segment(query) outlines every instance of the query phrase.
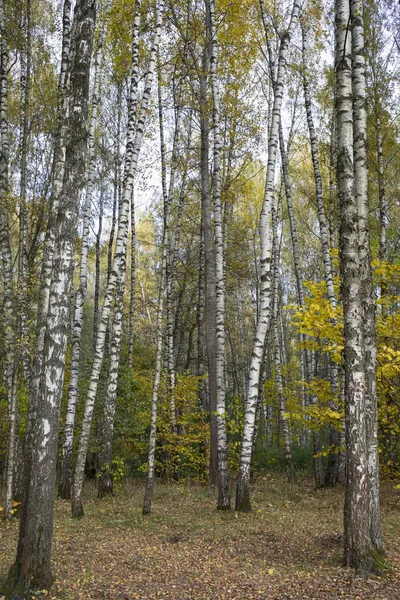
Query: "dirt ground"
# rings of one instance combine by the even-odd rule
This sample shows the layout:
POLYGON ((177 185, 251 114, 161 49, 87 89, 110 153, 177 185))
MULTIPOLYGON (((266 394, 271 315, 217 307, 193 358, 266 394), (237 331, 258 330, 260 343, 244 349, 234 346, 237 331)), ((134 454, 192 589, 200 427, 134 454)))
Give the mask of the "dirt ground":
MULTIPOLYGON (((342 566, 342 515, 343 495, 340 490, 314 490, 308 481, 291 485, 279 477, 269 476, 259 480, 253 490, 253 513, 247 514, 216 512, 214 495, 207 488, 193 485, 157 485, 151 516, 142 517, 143 484, 130 483, 114 498, 97 501, 94 488, 87 486, 85 502, 85 517, 80 520, 72 520, 68 501, 57 501, 55 516, 55 535, 53 553, 55 583, 51 591, 40 596, 64 600, 218 600, 350 599, 355 600, 400 600, 400 493, 391 482, 383 486, 382 502, 385 545, 391 570, 386 577, 364 580, 342 566)), ((18 532, 18 522, 0 525, 0 572, 5 572, 11 564, 14 556, 18 532)))

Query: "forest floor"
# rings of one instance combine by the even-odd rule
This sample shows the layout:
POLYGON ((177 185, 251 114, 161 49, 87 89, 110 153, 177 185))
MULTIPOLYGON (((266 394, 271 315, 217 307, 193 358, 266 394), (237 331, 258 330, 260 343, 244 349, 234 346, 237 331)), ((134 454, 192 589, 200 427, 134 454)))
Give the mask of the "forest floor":
MULTIPOLYGON (((391 565, 391 571, 386 577, 364 580, 342 565, 342 515, 343 495, 340 490, 314 490, 308 480, 291 485, 279 476, 271 475, 258 480, 253 489, 253 513, 247 514, 216 512, 214 495, 207 488, 194 485, 156 485, 151 517, 142 517, 143 483, 130 483, 114 498, 96 500, 94 487, 87 486, 85 501, 85 518, 72 520, 68 501, 57 501, 55 515, 55 537, 53 551, 55 583, 50 593, 39 596, 63 600, 260 600, 309 599, 400 600, 400 493, 391 481, 382 487, 383 524, 387 558, 391 565)), ((4 573, 12 563, 18 534, 18 522, 0 525, 0 572, 4 573)))

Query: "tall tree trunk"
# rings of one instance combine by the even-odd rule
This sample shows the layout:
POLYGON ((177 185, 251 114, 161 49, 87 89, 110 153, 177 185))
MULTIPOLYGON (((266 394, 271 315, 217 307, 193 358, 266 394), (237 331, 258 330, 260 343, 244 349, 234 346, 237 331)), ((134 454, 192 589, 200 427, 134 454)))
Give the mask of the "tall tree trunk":
POLYGON ((87 143, 87 123, 90 67, 95 21, 95 3, 91 0, 82 0, 75 5, 73 33, 71 44, 70 82, 68 97, 69 110, 66 128, 67 134, 65 157, 65 170, 53 238, 55 242, 49 290, 48 313, 45 318, 45 333, 43 341, 43 356, 36 364, 41 365, 41 372, 35 374, 40 387, 40 396, 31 396, 30 401, 33 405, 34 419, 30 414, 31 434, 28 439, 30 446, 25 475, 26 485, 24 492, 21 521, 16 561, 9 573, 10 596, 16 599, 24 597, 29 592, 51 587, 52 580, 50 560, 52 541, 59 417, 64 375, 68 325, 69 300, 71 287, 80 194, 82 190, 87 143))
MULTIPOLYGON (((160 63, 158 69, 158 95, 161 162, 161 172, 163 203, 163 214, 162 255, 158 302, 157 319, 156 347, 155 368, 152 393, 152 403, 148 457, 148 466, 147 479, 142 511, 144 515, 150 514, 154 487, 155 473, 155 458, 157 427, 158 396, 162 367, 163 329, 164 305, 166 298, 168 303, 168 294, 171 295, 171 275, 170 268, 172 262, 169 227, 175 165, 174 151, 171 167, 171 178, 169 192, 167 188, 164 132, 160 69, 160 63)), ((172 315, 169 323, 167 314, 167 330, 166 334, 167 352, 167 363, 169 384, 171 427, 173 433, 177 432, 174 392, 175 382, 175 363, 173 353, 173 338, 172 315)))
POLYGON ((156 22, 141 105, 135 133, 137 94, 139 75, 138 61, 140 14, 140 2, 137 0, 134 21, 134 36, 130 99, 128 107, 127 145, 125 159, 125 170, 122 200, 115 253, 103 304, 96 340, 96 348, 85 406, 83 422, 78 450, 77 460, 74 477, 74 487, 72 497, 72 514, 76 517, 83 515, 82 497, 84 478, 84 470, 94 407, 100 372, 104 355, 106 334, 111 307, 117 284, 125 267, 128 231, 130 201, 140 152, 154 75, 154 71, 160 35, 164 2, 160 0, 157 5, 156 14, 156 22))
POLYGON ((226 294, 225 287, 224 264, 224 243, 221 202, 221 147, 219 86, 217 74, 218 56, 218 43, 215 16, 215 7, 214 0, 206 0, 209 17, 211 44, 210 68, 213 102, 214 159, 213 187, 214 205, 215 251, 216 313, 216 376, 217 396, 216 400, 217 416, 217 457, 218 479, 218 499, 217 508, 221 510, 230 509, 230 488, 229 484, 227 434, 226 426, 225 385, 225 298, 226 294))
POLYGON ((376 555, 382 553, 383 548, 380 524, 379 464, 377 430, 377 385, 376 378, 377 358, 375 310, 375 293, 372 274, 369 227, 368 186, 366 82, 363 0, 351 0, 350 4, 352 40, 352 83, 354 128, 353 132, 354 148, 354 175, 355 197, 358 213, 358 233, 363 319, 364 364, 366 381, 365 414, 367 461, 369 529, 370 570, 380 572, 380 567, 376 555))
POLYGON ((278 146, 279 142, 279 128, 288 46, 299 14, 299 2, 295 0, 292 10, 289 26, 282 36, 279 53, 274 102, 268 146, 268 159, 265 192, 260 222, 260 245, 261 249, 260 266, 260 277, 261 281, 259 314, 253 348, 250 370, 249 392, 247 396, 246 403, 239 472, 237 484, 236 499, 236 510, 246 511, 251 510, 250 495, 250 468, 254 431, 255 415, 258 401, 259 377, 266 335, 270 319, 271 287, 271 214, 275 185, 275 172, 278 146))
MULTIPOLYGON (((83 321, 83 311, 87 288, 87 281, 90 223, 92 208, 93 193, 95 182, 97 164, 96 163, 95 136, 99 110, 102 52, 106 31, 106 23, 104 23, 99 40, 94 65, 94 80, 91 105, 91 114, 88 141, 88 158, 89 162, 86 193, 83 218, 82 241, 80 260, 79 285, 75 297, 72 339, 70 374, 66 419, 64 437, 62 449, 61 474, 59 489, 59 496, 64 499, 70 499, 71 495, 72 475, 72 457, 75 414, 78 392, 79 363, 81 348, 81 340, 83 321)), ((106 8, 107 14, 109 9, 109 1, 106 8)))
POLYGON ((217 482, 217 467, 218 453, 217 430, 217 390, 216 367, 216 337, 215 260, 212 221, 209 167, 209 125, 207 91, 208 74, 210 65, 210 55, 208 35, 203 51, 202 70, 200 81, 200 119, 201 141, 201 183, 202 205, 202 227, 204 238, 205 275, 205 313, 206 347, 208 379, 209 412, 210 416, 210 450, 209 483, 214 486, 217 482))
MULTIPOLYGON (((168 377, 171 426, 172 433, 177 433, 176 409, 175 404, 175 375, 174 342, 173 327, 174 321, 172 307, 172 284, 173 252, 169 228, 170 216, 170 209, 174 187, 178 135, 179 131, 175 130, 171 162, 170 182, 169 191, 167 186, 166 148, 165 145, 161 71, 161 64, 158 56, 158 105, 160 140, 161 168, 162 190, 163 195, 164 215, 163 244, 165 244, 165 292, 167 318, 166 331, 166 358, 168 377)), ((164 277, 162 273, 161 279, 164 277)))
POLYGON ((31 67, 31 0, 26 0, 26 8, 24 20, 24 27, 25 47, 21 52, 21 68, 20 87, 21 109, 20 138, 20 191, 19 214, 19 239, 18 262, 18 314, 17 333, 19 340, 19 350, 16 357, 15 372, 18 372, 19 362, 22 358, 23 373, 26 386, 29 390, 30 380, 30 371, 28 317, 28 298, 26 257, 27 243, 26 205, 27 195, 27 167, 29 132, 29 118, 31 67))
POLYGON ((9 150, 8 97, 8 48, 6 32, 6 16, 3 0, 0 0, 0 87, 0 183, 0 249, 2 260, 2 264, 4 288, 4 309, 5 343, 6 357, 4 362, 5 366, 5 377, 7 389, 9 423, 8 436, 5 515, 8 520, 11 516, 13 493, 15 444, 17 425, 17 409, 16 400, 17 396, 14 392, 14 384, 16 375, 14 371, 15 361, 15 342, 14 335, 15 331, 14 306, 13 275, 13 261, 10 240, 10 231, 8 209, 9 177, 8 171, 9 167, 9 150))
MULTIPOLYGON (((340 236, 340 248, 344 325, 345 404, 346 422, 346 474, 344 524, 344 550, 346 564, 355 568, 364 574, 378 571, 377 550, 381 550, 380 539, 374 539, 372 517, 379 518, 378 514, 371 510, 371 485, 370 476, 377 479, 377 473, 370 471, 369 461, 374 458, 367 447, 375 441, 370 437, 372 421, 368 406, 372 399, 369 393, 368 357, 366 350, 365 320, 370 316, 366 310, 365 286, 363 281, 369 260, 369 252, 364 245, 370 241, 366 236, 367 225, 364 210, 367 200, 365 93, 365 74, 362 5, 358 0, 351 2, 351 16, 347 0, 337 0, 335 10, 336 38, 335 48, 337 105, 336 109, 338 150, 338 183, 341 221, 340 236)), ((377 490, 373 488, 375 502, 379 501, 377 490)))

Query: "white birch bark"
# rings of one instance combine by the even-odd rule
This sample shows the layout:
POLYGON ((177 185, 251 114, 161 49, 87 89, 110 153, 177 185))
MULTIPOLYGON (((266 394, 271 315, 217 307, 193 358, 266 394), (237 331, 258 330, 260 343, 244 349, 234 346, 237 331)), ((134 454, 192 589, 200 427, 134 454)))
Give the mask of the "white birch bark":
MULTIPOLYGON (((26 463, 25 486, 16 561, 10 571, 11 587, 24 595, 28 592, 50 587, 52 582, 51 567, 51 555, 56 474, 56 464, 60 408, 63 384, 69 318, 70 296, 79 208, 79 199, 82 188, 87 145, 87 126, 90 68, 96 11, 94 0, 79 0, 75 6, 70 62, 70 76, 68 100, 69 108, 66 126, 65 167, 57 214, 53 231, 54 249, 49 290, 48 310, 45 319, 45 332, 43 336, 43 345, 39 350, 43 355, 37 362, 42 368, 40 373, 36 374, 40 396, 33 391, 30 400, 33 405, 34 420, 31 415, 31 432, 27 442, 30 446, 26 463)), ((44 279, 43 287, 49 283, 44 279)))
POLYGON ((13 261, 10 240, 10 233, 8 209, 9 177, 9 150, 8 97, 8 47, 6 33, 6 16, 3 0, 0 0, 0 112, 0 248, 2 264, 4 291, 4 314, 5 344, 6 356, 5 361, 5 377, 7 390, 9 422, 7 452, 6 495, 5 515, 7 519, 11 518, 13 494, 16 427, 16 396, 14 389, 15 336, 13 276, 13 261))
POLYGON ((210 448, 209 483, 214 486, 217 482, 217 462, 218 454, 217 431, 217 391, 216 368, 216 329, 215 258, 213 234, 209 164, 209 133, 210 127, 208 110, 208 78, 210 58, 209 35, 209 14, 208 5, 206 5, 206 24, 207 28, 202 55, 202 62, 200 78, 200 90, 199 97, 201 144, 200 159, 202 209, 202 226, 204 238, 205 280, 205 340, 207 363, 208 402, 210 418, 210 448))
MULTIPOLYGON (((362 4, 357 0, 351 2, 351 12, 347 1, 337 0, 335 10, 336 38, 336 70, 338 178, 341 223, 340 236, 340 248, 344 325, 345 404, 346 446, 346 476, 344 522, 344 551, 346 564, 355 568, 363 574, 379 571, 377 551, 381 550, 380 537, 374 538, 375 526, 380 524, 370 520, 379 517, 371 503, 379 500, 378 490, 374 487, 375 481, 370 482, 370 476, 375 477, 374 442, 372 428, 374 417, 369 386, 370 366, 366 349, 366 322, 371 316, 366 309, 365 282, 369 253, 365 207, 367 199, 366 191, 367 175, 366 167, 365 72, 362 11, 362 4), (372 499, 372 488, 375 495, 372 499)), ((373 301, 372 290, 368 290, 370 294, 369 301, 373 301)))
POLYGON ((216 377, 217 395, 216 399, 217 417, 217 458, 218 480, 218 497, 217 508, 221 510, 230 510, 230 492, 228 466, 228 455, 226 421, 225 390, 225 298, 224 253, 224 242, 222 218, 221 197, 221 142, 220 119, 220 101, 219 84, 217 72, 219 51, 215 15, 215 5, 214 0, 207 0, 208 5, 211 43, 210 64, 210 72, 212 88, 213 106, 213 132, 214 136, 213 167, 214 228, 215 232, 215 280, 216 302, 216 377))
POLYGON ((259 314, 250 368, 249 391, 246 400, 244 427, 242 442, 240 463, 236 495, 236 510, 251 510, 250 495, 250 468, 254 431, 255 415, 257 406, 261 363, 266 335, 271 315, 271 246, 272 242, 271 229, 271 210, 275 186, 275 172, 278 146, 279 142, 279 127, 288 49, 290 40, 297 22, 300 7, 298 0, 295 0, 287 30, 283 32, 280 46, 273 108, 268 146, 268 159, 265 192, 260 222, 260 248, 261 252, 260 261, 260 303, 259 314))
POLYGON ((164 291, 165 276, 166 254, 166 247, 163 243, 162 253, 162 264, 158 303, 156 334, 156 354, 154 376, 152 392, 152 401, 148 457, 148 466, 146 486, 142 510, 144 515, 150 514, 153 494, 155 475, 155 452, 156 446, 157 424, 158 392, 160 383, 162 364, 163 319, 165 290, 164 291))
POLYGON ((380 569, 379 561, 375 557, 383 551, 380 523, 379 488, 379 468, 377 426, 377 395, 376 372, 377 365, 376 350, 375 293, 372 276, 368 212, 368 185, 367 134, 366 78, 363 0, 350 0, 352 44, 352 82, 354 127, 353 131, 354 149, 354 168, 355 200, 358 212, 358 234, 362 300, 363 310, 364 362, 366 382, 365 405, 365 415, 367 462, 369 528, 367 546, 367 552, 370 552, 368 569, 379 573, 380 569))
POLYGON ((131 88, 128 112, 127 146, 125 160, 125 172, 122 196, 122 202, 115 253, 101 313, 97 335, 95 353, 86 401, 83 421, 74 476, 74 484, 72 498, 72 510, 73 516, 81 516, 83 512, 82 497, 84 478, 84 470, 94 406, 101 367, 104 355, 106 331, 112 303, 117 283, 125 263, 127 243, 130 202, 144 131, 154 75, 155 65, 160 36, 164 1, 160 0, 157 5, 155 30, 153 38, 143 95, 135 133, 137 91, 139 75, 138 62, 138 39, 140 23, 140 2, 137 0, 136 6, 134 31, 137 32, 133 47, 133 65, 131 79, 131 88))
POLYGON ((165 147, 164 124, 162 90, 161 67, 159 57, 158 58, 158 107, 160 139, 161 171, 162 188, 164 212, 163 245, 165 245, 165 294, 167 314, 166 337, 166 363, 168 375, 171 425, 171 429, 173 433, 177 433, 177 426, 175 400, 175 369, 173 325, 174 321, 172 307, 172 271, 173 265, 172 246, 172 242, 169 229, 170 227, 170 208, 174 186, 178 135, 179 131, 175 130, 171 163, 170 180, 169 191, 167 186, 166 145, 165 147))
MULTIPOLYGON (((59 489, 60 498, 67 499, 71 498, 72 470, 72 455, 75 414, 78 392, 79 362, 81 346, 81 339, 83 320, 83 310, 87 288, 87 280, 90 222, 92 207, 93 193, 96 175, 96 168, 95 135, 99 111, 100 87, 103 46, 107 28, 107 21, 102 24, 94 65, 94 79, 91 106, 91 112, 88 141, 88 168, 86 194, 83 217, 82 242, 80 258, 79 286, 76 292, 75 299, 72 338, 70 376, 64 437, 62 449, 61 472, 61 477, 59 489)), ((111 0, 108 0, 105 10, 105 16, 107 16, 111 0)))

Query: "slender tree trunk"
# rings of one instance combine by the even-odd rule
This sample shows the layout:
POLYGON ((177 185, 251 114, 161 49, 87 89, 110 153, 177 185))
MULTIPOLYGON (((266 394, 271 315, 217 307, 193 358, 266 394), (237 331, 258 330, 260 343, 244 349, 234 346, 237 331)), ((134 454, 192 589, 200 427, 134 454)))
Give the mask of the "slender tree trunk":
POLYGON ((144 515, 150 514, 153 494, 155 475, 155 453, 156 445, 157 423, 158 393, 160 383, 162 366, 162 351, 163 329, 164 296, 165 294, 164 287, 165 277, 166 247, 163 245, 162 267, 159 293, 157 317, 156 350, 156 355, 154 375, 152 395, 152 402, 148 459, 148 464, 147 479, 142 511, 144 515))
MULTIPOLYGON (((390 222, 390 213, 386 195, 385 176, 383 148, 383 142, 378 101, 376 98, 374 109, 375 115, 376 137, 377 164, 378 170, 378 184, 379 206, 379 224, 380 228, 379 235, 379 259, 383 262, 388 260, 387 235, 390 222)), ((382 298, 387 294, 387 282, 385 277, 383 276, 380 283, 382 298)), ((382 315, 386 316, 386 307, 382 306, 382 315)))
POLYGON ((141 105, 135 133, 137 93, 139 75, 138 62, 140 15, 140 4, 137 0, 134 21, 133 65, 132 69, 130 98, 128 108, 127 146, 125 158, 125 173, 118 230, 115 253, 103 304, 96 340, 96 348, 85 406, 83 422, 74 477, 74 486, 72 498, 72 514, 76 517, 83 515, 82 497, 84 477, 84 470, 94 406, 105 347, 105 339, 111 307, 117 284, 121 274, 125 268, 130 201, 141 147, 154 74, 154 70, 160 35, 164 2, 160 0, 157 5, 156 14, 156 26, 153 38, 149 62, 141 105))
MULTIPOLYGON (((75 297, 72 339, 70 374, 65 429, 62 449, 61 474, 59 489, 59 496, 64 499, 70 499, 71 495, 72 475, 72 459, 75 413, 78 394, 79 363, 81 348, 81 340, 83 321, 83 311, 87 288, 87 281, 90 223, 93 195, 96 173, 96 166, 95 135, 99 109, 99 99, 102 58, 102 49, 106 32, 106 22, 100 36, 94 64, 94 80, 91 107, 91 115, 88 140, 88 157, 89 163, 83 220, 82 243, 80 257, 79 285, 75 297)), ((109 1, 106 8, 107 14, 109 9, 109 1)))
MULTIPOLYGON (((205 314, 204 306, 205 292, 204 253, 204 242, 203 219, 202 219, 200 228, 199 243, 199 267, 198 290, 197 326, 197 364, 196 373, 198 377, 204 377, 206 370, 205 366, 204 345, 204 326, 205 314)), ((207 384, 205 380, 199 381, 199 398, 202 409, 205 413, 209 411, 209 405, 208 400, 209 396, 207 392, 207 384)))
POLYGON ((26 253, 27 239, 26 207, 27 193, 27 167, 29 132, 29 115, 30 93, 31 67, 31 0, 26 0, 26 8, 24 32, 26 45, 21 54, 20 98, 21 96, 20 153, 21 158, 20 167, 20 191, 19 214, 19 240, 18 263, 18 312, 17 333, 19 340, 19 347, 14 368, 17 375, 20 360, 22 359, 23 373, 27 389, 29 389, 30 381, 30 370, 28 318, 29 307, 28 299, 26 253))
POLYGON ((271 263, 271 214, 275 185, 275 173, 279 135, 280 115, 283 95, 284 77, 286 70, 286 60, 289 43, 299 14, 299 2, 295 0, 292 10, 289 26, 282 36, 279 53, 274 102, 268 146, 268 159, 265 192, 260 222, 260 244, 261 248, 260 267, 260 277, 261 281, 259 314, 253 348, 250 370, 249 390, 246 401, 244 427, 236 495, 236 510, 246 511, 251 510, 250 495, 250 466, 254 432, 255 415, 258 400, 259 376, 266 335, 270 319, 271 289, 271 275, 270 271, 271 263))
POLYGON ((284 393, 283 379, 281 368, 281 346, 279 336, 279 314, 278 310, 279 294, 279 274, 280 246, 278 238, 278 215, 280 200, 277 205, 272 207, 273 239, 273 311, 272 320, 273 356, 278 397, 280 420, 283 434, 284 452, 287 474, 289 479, 294 478, 294 471, 291 447, 291 435, 288 420, 286 416, 286 399, 284 393))
MULTIPOLYGON (((318 147, 312 112, 312 104, 307 69, 309 62, 309 28, 302 22, 302 41, 303 81, 304 97, 311 149, 311 154, 314 174, 317 210, 319 224, 325 282, 327 290, 327 296, 333 311, 335 312, 337 304, 334 288, 332 260, 330 255, 329 242, 329 229, 324 207, 323 196, 322 178, 320 169, 318 147)), ((338 453, 330 453, 325 479, 325 485, 336 485, 338 477, 338 453)), ((331 391, 335 396, 338 392, 338 377, 339 373, 337 364, 332 359, 330 362, 330 377, 331 391)), ((331 437, 331 445, 338 446, 338 439, 335 428, 331 427, 330 433, 331 437)), ((332 408, 337 408, 334 403, 332 408)))
POLYGON ((33 404, 34 418, 30 417, 31 434, 27 440, 30 444, 25 473, 26 486, 24 492, 18 547, 16 560, 9 573, 10 597, 16 599, 23 598, 30 591, 42 590, 51 586, 52 580, 50 560, 52 541, 59 417, 65 365, 65 357, 67 341, 69 302, 71 287, 80 194, 82 190, 87 143, 87 123, 90 67, 95 21, 95 3, 91 0, 81 0, 75 7, 71 54, 70 82, 68 102, 70 108, 68 112, 65 169, 54 232, 54 254, 52 262, 48 309, 45 320, 45 333, 43 337, 43 357, 37 362, 43 368, 36 375, 40 388, 40 396, 32 395, 30 400, 33 404))
POLYGON ((210 456, 209 483, 214 486, 217 482, 217 464, 218 456, 217 433, 217 390, 216 367, 216 317, 215 294, 215 260, 211 208, 211 199, 209 171, 209 123, 207 103, 207 82, 210 62, 208 40, 203 50, 203 60, 200 84, 200 119, 201 141, 201 182, 202 204, 202 226, 204 237, 205 276, 205 308, 206 342, 210 423, 210 456))
POLYGON ((217 458, 218 480, 218 499, 217 508, 221 510, 230 510, 230 488, 229 484, 227 434, 226 426, 225 385, 225 304, 224 245, 221 200, 221 169, 220 164, 221 156, 220 108, 219 85, 217 74, 218 56, 218 43, 215 19, 215 7, 214 0, 206 0, 207 8, 209 15, 209 20, 211 44, 210 67, 213 103, 214 161, 214 175, 213 184, 214 206, 215 250, 216 310, 216 375, 217 395, 216 399, 217 417, 217 458))
POLYGON ((129 337, 128 360, 128 366, 131 371, 133 367, 134 334, 135 304, 135 293, 136 271, 136 235, 135 210, 134 191, 131 198, 131 253, 130 276, 130 291, 129 314, 129 337))
POLYGON ((15 341, 14 336, 15 327, 14 318, 13 261, 10 240, 10 231, 8 209, 9 177, 8 173, 9 165, 9 150, 8 97, 8 49, 6 31, 6 16, 3 0, 0 0, 0 94, 0 221, 0 251, 2 259, 2 264, 4 288, 4 320, 6 357, 4 362, 5 366, 5 377, 7 389, 9 423, 8 434, 6 489, 6 498, 5 515, 8 520, 11 516, 13 493, 15 445, 17 418, 16 394, 14 392, 14 382, 16 375, 14 368, 15 341))
MULTIPOLYGON (((159 65, 158 93, 159 107, 159 125, 160 135, 162 190, 163 196, 163 225, 162 248, 162 257, 158 303, 157 322, 156 354, 152 396, 152 404, 148 458, 148 470, 146 487, 142 511, 144 515, 150 514, 153 494, 155 475, 155 457, 157 426, 158 395, 161 376, 162 365, 163 329, 164 303, 166 299, 168 304, 168 294, 171 295, 171 270, 172 262, 169 227, 172 195, 174 183, 176 155, 174 151, 171 163, 171 178, 169 192, 167 188, 164 133, 160 71, 159 65)), ((169 322, 167 313, 167 330, 166 334, 167 350, 167 361, 169 385, 171 420, 171 428, 173 433, 177 432, 174 392, 175 384, 175 363, 173 353, 173 337, 172 314, 169 322)), ((175 131, 175 136, 179 132, 175 131)))
MULTIPOLYGON (((98 228, 96 236, 95 249, 95 275, 94 298, 93 321, 93 349, 95 346, 96 333, 98 326, 98 321, 100 297, 101 267, 101 239, 103 228, 104 206, 104 193, 103 182, 101 182, 99 202, 99 207, 98 228)), ((114 236, 116 216, 116 208, 114 208, 112 218, 112 223, 110 237, 111 239, 111 234, 114 236)), ((114 202, 116 205, 116 195, 114 198, 114 202)))
POLYGON ((167 187, 166 148, 165 148, 164 125, 162 90, 161 66, 158 58, 158 102, 160 141, 161 163, 161 172, 164 212, 164 219, 163 244, 165 244, 165 294, 167 318, 166 329, 166 358, 168 377, 171 426, 172 433, 177 433, 176 409, 175 404, 175 370, 174 347, 174 337, 173 332, 174 318, 172 307, 172 274, 173 262, 171 238, 169 229, 170 219, 170 209, 174 187, 178 131, 175 130, 171 163, 170 182, 169 191, 167 187))

